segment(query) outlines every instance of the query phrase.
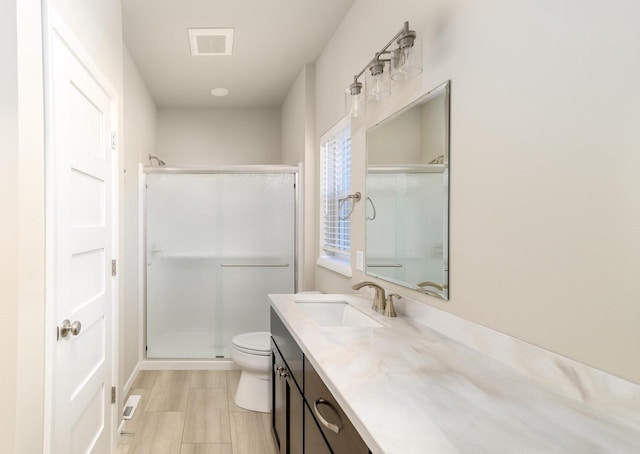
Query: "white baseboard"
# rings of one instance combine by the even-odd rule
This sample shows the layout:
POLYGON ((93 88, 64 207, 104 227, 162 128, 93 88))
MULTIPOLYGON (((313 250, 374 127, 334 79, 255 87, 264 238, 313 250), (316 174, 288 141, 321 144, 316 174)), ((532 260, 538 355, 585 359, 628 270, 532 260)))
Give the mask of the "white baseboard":
POLYGON ((127 396, 130 391, 135 380, 136 379, 140 369, 141 364, 142 363, 138 362, 135 367, 125 384, 122 391, 122 397, 127 396))

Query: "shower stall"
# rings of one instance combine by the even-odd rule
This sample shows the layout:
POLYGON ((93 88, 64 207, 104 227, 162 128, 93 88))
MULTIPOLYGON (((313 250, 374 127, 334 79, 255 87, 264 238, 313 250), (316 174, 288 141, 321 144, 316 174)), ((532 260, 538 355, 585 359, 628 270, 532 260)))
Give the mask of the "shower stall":
POLYGON ((269 293, 295 293, 297 277, 296 243, 297 239, 298 167, 280 166, 242 166, 231 168, 197 170, 145 167, 146 304, 146 359, 212 359, 229 357, 232 337, 241 333, 269 330, 269 293))

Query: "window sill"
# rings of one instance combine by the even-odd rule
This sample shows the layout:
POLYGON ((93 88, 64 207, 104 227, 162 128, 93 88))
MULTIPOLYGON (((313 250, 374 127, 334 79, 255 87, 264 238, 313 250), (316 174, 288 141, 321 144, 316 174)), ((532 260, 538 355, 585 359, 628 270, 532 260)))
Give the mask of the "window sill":
POLYGON ((317 260, 316 265, 323 267, 342 275, 348 277, 352 277, 352 270, 350 265, 348 262, 329 256, 320 256, 317 260))

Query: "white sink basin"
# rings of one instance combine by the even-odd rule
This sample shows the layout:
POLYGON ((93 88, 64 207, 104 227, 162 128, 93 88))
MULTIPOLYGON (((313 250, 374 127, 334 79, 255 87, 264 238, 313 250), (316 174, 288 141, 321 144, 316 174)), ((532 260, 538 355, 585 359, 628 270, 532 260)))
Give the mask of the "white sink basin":
POLYGON ((384 325, 373 319, 344 301, 295 301, 299 309, 321 326, 350 327, 384 327, 384 325))

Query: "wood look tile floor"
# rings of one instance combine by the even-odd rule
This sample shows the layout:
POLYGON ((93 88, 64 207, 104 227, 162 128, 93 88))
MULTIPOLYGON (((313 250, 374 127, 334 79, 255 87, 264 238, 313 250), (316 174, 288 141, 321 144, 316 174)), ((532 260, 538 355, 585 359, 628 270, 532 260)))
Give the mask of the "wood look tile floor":
POLYGON ((141 396, 141 400, 131 420, 126 420, 118 447, 118 454, 277 454, 270 430, 270 413, 251 412, 236 406, 233 399, 241 371, 140 371, 129 394, 141 396))

